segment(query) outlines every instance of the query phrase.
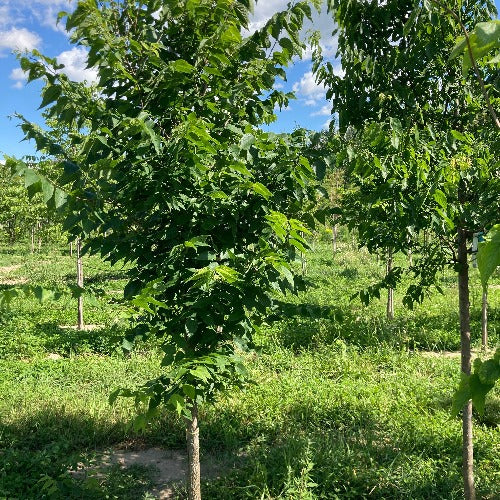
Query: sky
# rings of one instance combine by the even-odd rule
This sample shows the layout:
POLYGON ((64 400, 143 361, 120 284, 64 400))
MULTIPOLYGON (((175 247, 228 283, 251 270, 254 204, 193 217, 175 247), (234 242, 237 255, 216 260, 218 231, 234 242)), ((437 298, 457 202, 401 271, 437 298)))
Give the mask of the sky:
MULTIPOLYGON (((37 49, 45 55, 57 58, 58 62, 66 65, 64 70, 71 79, 92 81, 96 76, 94 71, 86 69, 86 53, 84 48, 72 46, 64 29, 64 22, 57 24, 57 15, 60 10, 69 11, 76 5, 76 0, 0 0, 0 159, 5 155, 21 157, 35 154, 33 144, 22 140, 23 136, 17 118, 9 118, 13 113, 18 113, 39 124, 43 123, 39 110, 41 85, 38 81, 26 84, 26 80, 13 51, 37 49)), ((325 97, 325 89, 316 83, 311 70, 311 58, 308 52, 287 69, 287 81, 277 81, 276 87, 286 91, 295 91, 296 97, 285 110, 277 111, 278 120, 269 128, 276 132, 289 132, 299 125, 314 130, 327 129, 331 115, 331 107, 325 97)), ((320 14, 314 13, 314 29, 321 31, 323 54, 333 62, 336 50, 336 39, 331 35, 334 27, 332 17, 324 11, 320 14)), ((249 28, 250 32, 259 28, 275 13, 286 8, 288 0, 258 0, 249 28)), ((309 21, 303 28, 303 38, 313 28, 309 21)), ((340 64, 334 61, 334 66, 340 75, 340 64)), ((496 9, 500 9, 500 0, 496 0, 496 9)))

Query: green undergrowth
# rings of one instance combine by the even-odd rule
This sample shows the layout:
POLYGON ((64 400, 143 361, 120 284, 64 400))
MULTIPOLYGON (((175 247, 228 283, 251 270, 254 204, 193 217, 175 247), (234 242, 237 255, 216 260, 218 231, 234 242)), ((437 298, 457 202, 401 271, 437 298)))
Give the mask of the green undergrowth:
MULTIPOLYGON (((258 353, 246 357, 254 381, 245 390, 221 396, 215 405, 201 408, 201 449, 204 459, 222 464, 218 476, 202 483, 204 499, 264 499, 377 498, 448 499, 461 498, 461 421, 450 416, 452 394, 459 380, 459 357, 451 353, 443 356, 436 351, 455 351, 459 346, 456 286, 452 272, 441 277, 445 295, 436 294, 413 311, 403 309, 396 291, 396 318, 392 323, 384 319, 384 299, 364 307, 349 296, 383 276, 383 265, 363 251, 344 246, 333 256, 328 245, 318 244, 308 257, 307 276, 312 285, 307 293, 278 298, 293 317, 281 319, 271 317, 257 335, 258 353)), ((41 306, 32 299, 17 300, 0 321, 0 498, 36 499, 41 498, 132 499, 151 498, 155 479, 151 469, 112 467, 80 478, 69 471, 99 463, 100 454, 109 447, 184 449, 183 421, 166 412, 139 433, 127 426, 135 414, 132 401, 120 399, 112 407, 108 403, 108 394, 119 386, 133 388, 160 373, 160 358, 152 345, 140 346, 137 352, 125 356, 118 345, 126 327, 120 320, 121 306, 106 297, 86 301, 87 322, 103 326, 84 333, 60 327, 75 324, 76 300, 67 298, 41 306)), ((484 415, 474 414, 476 475, 479 498, 494 499, 500 483, 500 392, 497 388, 488 398, 484 415)), ((59 250, 41 256, 1 254, 0 266, 19 265, 7 278, 26 277, 31 284, 56 284, 64 287, 74 272, 74 260, 59 250)), ((116 297, 124 282, 124 269, 111 269, 96 258, 84 258, 88 276, 116 297)), ((499 281, 497 274, 490 290, 490 345, 498 342, 499 281)), ((480 285, 472 269, 471 295, 474 345, 479 343, 480 285)), ((397 256, 399 264, 405 265, 406 256, 397 256)))

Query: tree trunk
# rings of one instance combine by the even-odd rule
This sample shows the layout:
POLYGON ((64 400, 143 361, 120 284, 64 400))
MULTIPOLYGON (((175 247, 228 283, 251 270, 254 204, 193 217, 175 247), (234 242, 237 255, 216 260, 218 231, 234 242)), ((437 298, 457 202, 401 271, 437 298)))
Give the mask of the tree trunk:
POLYGON ((35 229, 33 225, 31 228, 31 252, 33 255, 34 251, 34 247, 35 235, 34 237, 35 229))
POLYGON ((187 429, 186 433, 188 457, 188 500, 201 500, 201 481, 200 464, 199 441, 198 411, 196 402, 194 402, 191 411, 191 419, 186 419, 187 429))
POLYGON ((71 241, 69 244, 69 254, 71 258, 73 255, 73 244, 71 241))
POLYGON ((483 288, 482 301, 482 315, 481 320, 482 342, 482 347, 483 351, 486 351, 488 346, 487 318, 488 296, 488 291, 487 286, 483 288))
MULTIPOLYGON (((79 237, 76 242, 77 262, 77 283, 78 287, 83 288, 83 266, 81 254, 81 240, 79 237)), ((78 301, 78 329, 82 330, 84 326, 83 315, 83 296, 79 294, 78 301)))
POLYGON ((338 230, 336 222, 336 213, 333 217, 332 237, 332 245, 333 253, 335 254, 337 251, 337 234, 338 230))
POLYGON ((41 234, 41 230, 42 226, 41 222, 37 222, 38 241, 38 251, 40 254, 41 250, 42 240, 41 234))
MULTIPOLYGON (((461 369, 463 374, 470 375, 471 369, 470 315, 469 290, 469 268, 467 258, 467 233, 465 229, 459 227, 458 232, 458 263, 459 267, 458 280, 460 328, 461 342, 461 369)), ((463 409, 462 421, 463 437, 463 468, 464 494, 466 500, 476 500, 474 480, 473 459, 472 409, 472 402, 470 399, 465 405, 463 409)))
MULTIPOLYGON (((386 306, 387 318, 389 320, 394 320, 394 290, 391 288, 388 289, 387 308, 386 306)), ((392 249, 389 249, 387 258, 386 275, 387 275, 392 271, 393 257, 392 253, 392 249)))

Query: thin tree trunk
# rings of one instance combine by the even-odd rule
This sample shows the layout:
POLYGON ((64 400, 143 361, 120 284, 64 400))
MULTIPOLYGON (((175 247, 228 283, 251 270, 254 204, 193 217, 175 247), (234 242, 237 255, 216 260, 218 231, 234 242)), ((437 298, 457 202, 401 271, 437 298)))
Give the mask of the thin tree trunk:
MULTIPOLYGON (((388 288, 388 294, 386 311, 388 320, 394 320, 394 291, 392 288, 388 288)), ((392 253, 392 249, 389 249, 387 258, 386 275, 387 275, 392 271, 393 257, 392 253)))
POLYGON ((73 255, 73 244, 71 241, 69 244, 69 252, 71 258, 73 255))
POLYGON ((31 252, 33 255, 34 251, 34 245, 35 235, 34 237, 35 229, 33 225, 31 228, 31 252))
POLYGON ((337 251, 337 238, 338 228, 336 222, 336 214, 334 214, 333 217, 332 237, 332 248, 334 255, 337 251))
POLYGON ((487 325, 488 321, 487 319, 488 297, 488 291, 487 286, 483 288, 482 301, 482 318, 481 322, 482 340, 482 347, 483 351, 486 351, 488 347, 488 336, 487 325))
MULTIPOLYGON (((78 238, 76 243, 77 261, 77 283, 78 287, 83 288, 83 278, 84 280, 83 271, 83 266, 81 254, 81 240, 82 239, 78 238)), ((83 296, 79 294, 78 301, 78 329, 81 330, 84 328, 83 313, 83 296)))
MULTIPOLYGON (((469 268, 467 258, 467 234, 465 229, 459 227, 458 234, 458 259, 459 269, 458 278, 459 308, 461 343, 461 369, 463 374, 470 375, 471 371, 471 352, 470 329, 469 275, 469 268)), ((476 500, 474 480, 473 457, 472 409, 472 402, 470 399, 465 405, 463 409, 462 419, 463 439, 462 449, 463 457, 463 475, 465 500, 476 500)))
POLYGON ((41 234, 41 229, 42 225, 41 222, 39 222, 37 223, 38 241, 38 251, 40 254, 41 250, 42 241, 41 234))
POLYGON ((199 440, 198 409, 195 401, 193 404, 191 411, 191 419, 186 419, 187 429, 186 436, 187 440, 188 462, 188 500, 201 500, 201 482, 200 463, 199 440))

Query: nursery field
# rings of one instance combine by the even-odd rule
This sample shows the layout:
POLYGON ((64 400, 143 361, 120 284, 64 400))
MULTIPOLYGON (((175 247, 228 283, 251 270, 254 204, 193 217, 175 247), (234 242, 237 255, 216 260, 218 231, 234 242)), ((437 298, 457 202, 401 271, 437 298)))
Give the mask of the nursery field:
MULTIPOLYGON (((327 241, 316 241, 305 266, 310 288, 298 296, 280 297, 288 312, 285 320, 276 315, 258 330, 256 351, 245 355, 254 382, 239 392, 220 396, 216 404, 200 408, 200 432, 203 499, 265 499, 376 498, 447 499, 462 498, 461 455, 461 419, 451 417, 451 400, 460 376, 457 282, 451 271, 441 277, 442 295, 436 292, 413 311, 402 308, 400 292, 395 291, 395 319, 386 321, 384 296, 366 307, 349 297, 384 276, 384 264, 351 243, 341 243, 335 255, 327 241)), ((83 257, 86 283, 106 291, 103 297, 84 299, 85 330, 76 331, 77 303, 69 296, 42 304, 31 298, 14 299, 9 309, 0 312, 0 498, 123 499, 185 498, 185 426, 182 420, 167 411, 138 433, 129 425, 135 415, 134 401, 121 398, 111 406, 107 397, 116 387, 134 387, 159 374, 161 355, 153 340, 138 345, 130 355, 120 348, 126 325, 121 299, 127 269, 117 264, 113 269, 96 257, 83 257)), ((76 281, 76 261, 63 246, 32 255, 24 248, 3 246, 0 250, 0 287, 4 289, 25 283, 62 288, 76 281)), ((478 498, 498 499, 500 479, 500 391, 497 387, 488 397, 484 415, 474 414, 475 465, 478 498)), ((498 345, 500 330, 500 275, 492 276, 489 294, 489 343, 492 348, 498 345)), ((471 290, 472 333, 475 356, 480 354, 481 288, 476 270, 472 269, 471 290)), ((397 255, 395 264, 406 265, 407 256, 397 255)))

